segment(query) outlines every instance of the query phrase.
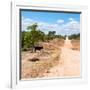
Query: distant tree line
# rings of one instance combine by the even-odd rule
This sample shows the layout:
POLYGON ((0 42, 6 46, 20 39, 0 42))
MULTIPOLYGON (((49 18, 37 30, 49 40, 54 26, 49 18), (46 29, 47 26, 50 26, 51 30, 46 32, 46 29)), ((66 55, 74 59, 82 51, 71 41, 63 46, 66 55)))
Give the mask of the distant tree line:
MULTIPOLYGON (((27 27, 27 30, 29 31, 22 31, 21 34, 21 46, 22 50, 28 50, 29 48, 33 48, 35 46, 39 44, 39 42, 49 42, 51 40, 56 39, 54 38, 65 39, 66 38, 66 34, 65 36, 60 35, 56 35, 56 31, 48 31, 48 34, 46 34, 40 30, 37 29, 38 26, 37 23, 35 23, 27 27)), ((80 32, 79 34, 75 34, 69 35, 69 39, 78 39, 79 41, 80 37, 80 32)))
POLYGON ((34 24, 27 27, 27 30, 29 31, 22 31, 21 34, 21 46, 22 50, 27 50, 29 48, 33 48, 36 44, 37 46, 39 42, 50 42, 48 41, 52 40, 56 38, 65 39, 65 37, 61 35, 56 35, 56 31, 49 31, 48 34, 46 34, 40 30, 37 29, 38 26, 37 23, 34 23, 34 24))
POLYGON ((69 35, 69 39, 73 39, 80 40, 80 33, 76 34, 69 35))

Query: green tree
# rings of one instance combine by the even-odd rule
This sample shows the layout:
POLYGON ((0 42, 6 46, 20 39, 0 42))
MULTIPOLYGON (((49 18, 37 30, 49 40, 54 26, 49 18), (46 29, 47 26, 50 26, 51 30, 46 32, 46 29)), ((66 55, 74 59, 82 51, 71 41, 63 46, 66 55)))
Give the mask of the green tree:
POLYGON ((28 25, 27 30, 31 31, 30 32, 29 34, 30 36, 29 40, 30 38, 30 46, 34 47, 36 42, 38 41, 37 38, 37 36, 38 32, 36 31, 37 27, 37 23, 34 24, 29 26, 28 25))
POLYGON ((21 46, 22 50, 26 51, 30 46, 30 32, 23 31, 22 33, 21 31, 21 46))
POLYGON ((44 41, 44 36, 45 35, 44 32, 41 31, 40 30, 37 30, 37 27, 38 27, 37 23, 34 24, 33 25, 29 26, 27 28, 30 31, 30 42, 31 42, 32 47, 34 47, 39 41, 44 41), (30 30, 31 30, 31 31, 30 30))
POLYGON ((80 33, 76 34, 73 34, 69 36, 69 39, 78 39, 79 41, 80 37, 80 33))
POLYGON ((48 34, 48 40, 54 39, 55 37, 56 31, 49 31, 48 34))
POLYGON ((21 34, 21 38, 20 36, 21 40, 21 48, 25 47, 24 46, 24 43, 25 31, 22 31, 21 34))
POLYGON ((33 24, 27 27, 27 30, 29 31, 26 31, 22 32, 21 39, 22 39, 21 43, 22 41, 21 45, 23 49, 23 50, 27 50, 27 49, 32 47, 33 50, 34 48, 34 46, 38 44, 40 41, 44 41, 46 39, 44 38, 45 36, 44 32, 43 32, 39 30, 37 30, 38 25, 37 24, 36 22, 35 24, 33 24))
POLYGON ((30 46, 30 32, 26 32, 24 38, 24 48, 29 48, 30 46))
POLYGON ((38 26, 37 23, 35 23, 27 27, 27 30, 36 30, 38 26))

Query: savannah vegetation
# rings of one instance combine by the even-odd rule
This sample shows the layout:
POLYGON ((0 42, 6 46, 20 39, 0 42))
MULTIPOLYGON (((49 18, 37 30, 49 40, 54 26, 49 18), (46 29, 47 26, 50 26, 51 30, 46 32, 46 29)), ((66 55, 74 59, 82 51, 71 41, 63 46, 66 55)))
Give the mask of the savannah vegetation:
MULTIPOLYGON (((39 42, 49 42, 49 41, 54 39, 57 38, 61 39, 65 39, 66 35, 64 36, 60 35, 56 35, 56 31, 48 31, 48 34, 46 34, 40 30, 37 29, 38 25, 39 24, 35 23, 32 25, 27 27, 27 30, 29 31, 22 31, 21 34, 21 47, 23 51, 27 51, 29 48, 33 48, 34 46, 39 44, 39 42)), ((80 41, 80 33, 76 34, 69 35, 69 39, 78 41, 79 39, 80 41)))
POLYGON ((79 50, 80 52, 80 33, 76 34, 73 34, 69 36, 69 39, 71 39, 72 46, 72 50, 79 50))
POLYGON ((29 48, 33 48, 35 46, 39 44, 39 42, 49 42, 49 41, 54 39, 57 38, 61 39, 65 39, 65 36, 60 35, 56 35, 56 31, 48 31, 48 34, 46 34, 40 30, 37 29, 38 25, 37 23, 36 23, 32 25, 27 27, 27 30, 29 31, 22 31, 21 34, 21 47, 23 51, 27 51, 29 48))
MULTIPOLYGON (((21 68, 22 66, 21 73, 21 78, 32 78, 43 77, 43 73, 49 73, 49 69, 59 64, 57 63, 60 62, 60 58, 61 50, 59 47, 64 45, 64 42, 66 35, 65 36, 59 35, 56 34, 56 31, 48 31, 48 33, 47 34, 38 29, 38 24, 36 23, 33 24, 27 27, 27 31, 21 31, 21 53, 22 63, 21 68), (40 44, 40 42, 42 42, 44 47, 44 51, 42 52, 36 52, 33 50, 35 46, 39 46, 40 44), (33 59, 36 59, 36 61, 33 61, 33 59)), ((77 49, 80 45, 80 34, 74 34, 69 36, 69 39, 71 39, 71 42, 73 46, 73 49, 77 49)), ((62 64, 62 61, 61 62, 62 64)))
POLYGON ((76 34, 73 34, 69 36, 69 40, 70 39, 80 40, 80 33, 76 34))

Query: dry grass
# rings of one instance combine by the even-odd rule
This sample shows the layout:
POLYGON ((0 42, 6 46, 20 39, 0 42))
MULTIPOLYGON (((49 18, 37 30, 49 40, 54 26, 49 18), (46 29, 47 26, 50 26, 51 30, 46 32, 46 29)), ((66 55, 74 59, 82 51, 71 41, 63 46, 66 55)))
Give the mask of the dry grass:
POLYGON ((33 64, 33 66, 31 70, 31 76, 32 78, 39 77, 43 77, 43 73, 47 72, 50 68, 58 64, 59 58, 58 60, 59 56, 60 55, 54 55, 54 56, 50 58, 50 59, 45 61, 44 59, 44 61, 42 60, 33 64))
POLYGON ((60 47, 64 46, 64 39, 59 39, 57 38, 51 41, 51 42, 55 44, 56 45, 60 46, 60 47))
POLYGON ((80 40, 73 40, 71 41, 72 45, 72 49, 75 50, 79 50, 80 52, 80 40))
POLYGON ((26 78, 28 79, 33 78, 37 78, 44 77, 44 75, 42 75, 46 72, 47 72, 53 67, 57 65, 58 65, 60 58, 61 49, 60 46, 61 48, 64 44, 64 40, 59 39, 55 39, 49 42, 44 42, 40 44, 43 45, 43 49, 44 48, 42 52, 38 51, 35 53, 31 53, 30 51, 22 52, 21 53, 21 61, 22 59, 21 64, 21 79, 26 79, 26 78), (36 61, 32 61, 32 59, 36 59, 36 61))
POLYGON ((59 63, 60 52, 60 48, 59 51, 57 47, 56 49, 55 46, 54 46, 50 44, 51 45, 48 45, 45 47, 43 52, 32 53, 28 52, 24 53, 26 52, 22 52, 22 56, 21 54, 22 59, 21 68, 22 68, 21 71, 21 77, 22 79, 31 78, 36 78, 43 77, 43 73, 47 72, 49 69, 55 66, 59 63), (37 58, 37 61, 33 62, 29 60, 33 58, 37 58))

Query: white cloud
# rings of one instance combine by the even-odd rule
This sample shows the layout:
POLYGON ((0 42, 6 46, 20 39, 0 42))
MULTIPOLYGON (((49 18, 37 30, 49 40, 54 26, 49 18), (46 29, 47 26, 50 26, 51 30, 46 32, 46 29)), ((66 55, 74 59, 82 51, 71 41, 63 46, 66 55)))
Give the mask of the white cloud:
POLYGON ((70 21, 74 21, 74 18, 69 18, 70 21))
POLYGON ((68 23, 64 24, 63 27, 64 31, 68 33, 67 34, 79 33, 80 31, 80 23, 77 21, 73 19, 71 19, 68 23))
POLYGON ((34 23, 35 21, 29 18, 26 18, 22 17, 22 23, 21 21, 22 25, 22 30, 24 31, 28 28, 26 27, 34 23))
POLYGON ((39 29, 46 33, 47 35, 48 31, 56 31, 56 34, 69 35, 67 34, 79 33, 80 31, 80 23, 74 19, 73 18, 69 18, 69 20, 66 24, 64 20, 57 20, 54 24, 45 22, 37 21, 33 20, 29 18, 24 18, 23 16, 22 21, 22 30, 26 30, 27 26, 32 25, 34 23, 38 23, 38 29, 39 29), (57 24, 57 22, 58 22, 58 23, 57 24))
POLYGON ((38 22, 38 29, 39 29, 45 32, 46 33, 48 33, 48 31, 57 31, 58 29, 57 30, 58 25, 56 24, 52 24, 48 23, 38 22))
POLYGON ((64 22, 64 20, 60 19, 58 20, 57 21, 58 24, 63 24, 64 22))
POLYGON ((66 29, 69 29, 74 31, 75 30, 79 30, 80 28, 80 23, 77 21, 73 20, 69 22, 64 25, 65 30, 66 29))

